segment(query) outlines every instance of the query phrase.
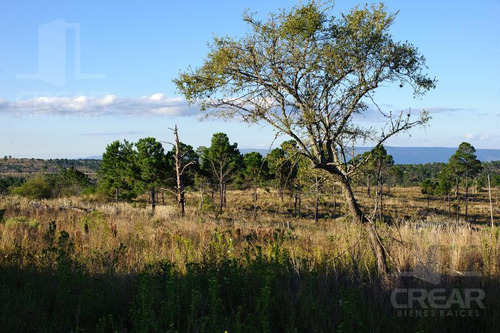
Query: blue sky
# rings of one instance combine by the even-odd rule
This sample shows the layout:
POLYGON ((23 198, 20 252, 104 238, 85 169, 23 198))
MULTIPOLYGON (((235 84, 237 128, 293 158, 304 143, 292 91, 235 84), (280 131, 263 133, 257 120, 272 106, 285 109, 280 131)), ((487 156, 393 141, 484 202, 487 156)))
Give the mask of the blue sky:
MULTIPOLYGON (((172 138, 171 127, 178 125, 182 141, 195 146, 208 144, 213 133, 223 131, 242 148, 268 148, 274 138, 274 133, 269 127, 211 120, 199 122, 199 111, 194 107, 189 108, 171 81, 183 69, 201 64, 213 35, 242 36, 248 29, 241 19, 243 11, 248 8, 263 18, 270 12, 289 7, 298 1, 89 1, 43 1, 3 0, 0 7, 0 156, 9 155, 20 157, 82 157, 101 154, 107 144, 117 139, 135 140, 149 135, 168 142, 172 138)), ((500 148, 500 0, 457 1, 385 1, 390 11, 400 11, 391 32, 397 40, 409 40, 427 57, 428 73, 438 79, 437 88, 416 101, 408 91, 387 86, 376 95, 376 102, 387 110, 428 109, 433 117, 427 128, 414 130, 391 140, 388 144, 396 146, 441 146, 456 147, 461 141, 469 141, 477 148, 500 148)), ((336 12, 347 12, 356 2, 336 1, 336 12)))

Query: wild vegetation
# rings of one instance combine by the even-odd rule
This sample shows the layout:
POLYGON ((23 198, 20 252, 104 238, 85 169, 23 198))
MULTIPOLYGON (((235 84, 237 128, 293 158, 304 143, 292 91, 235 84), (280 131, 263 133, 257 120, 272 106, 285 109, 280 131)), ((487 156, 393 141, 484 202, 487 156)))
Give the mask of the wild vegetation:
MULTIPOLYGON (((80 197, 35 201, 10 196, 2 199, 2 222, 0 226, 1 326, 9 331, 213 331, 244 332, 267 331, 336 331, 341 332, 434 331, 437 326, 445 331, 470 330, 488 331, 498 325, 498 300, 499 252, 498 227, 451 222, 439 209, 440 201, 432 201, 429 209, 418 188, 408 189, 394 188, 386 201, 386 212, 393 216, 410 216, 395 219, 392 224, 377 224, 390 258, 390 267, 396 271, 410 271, 418 268, 421 261, 433 267, 442 277, 441 287, 466 286, 469 282, 453 273, 475 270, 484 274, 476 283, 486 291, 485 308, 472 317, 400 317, 390 303, 390 291, 380 288, 375 260, 362 228, 345 217, 346 207, 337 203, 336 213, 332 211, 332 202, 322 195, 319 222, 314 224, 314 196, 303 197, 300 217, 293 217, 293 198, 287 195, 281 200, 277 192, 259 191, 258 217, 254 218, 253 190, 241 191, 231 190, 227 197, 227 207, 221 216, 217 206, 203 207, 196 193, 188 192, 185 218, 181 217, 172 196, 165 205, 158 205, 154 217, 146 203, 100 203, 80 197)), ((482 220, 487 218, 488 207, 484 193, 476 196, 471 209, 482 220)), ((395 276, 391 286, 412 285, 425 286, 424 282, 395 276)), ((370 205, 372 200, 359 187, 360 203, 370 205)))
MULTIPOLYGON (((133 331, 250 332, 261 331, 374 332, 398 331, 431 332, 438 326, 444 331, 489 330, 498 325, 497 307, 500 250, 498 226, 490 224, 488 190, 478 185, 478 175, 466 182, 474 185, 469 194, 468 215, 461 209, 458 222, 454 211, 449 211, 447 197, 423 191, 427 183, 439 184, 440 174, 449 168, 448 164, 441 166, 441 173, 421 186, 405 187, 388 181, 397 166, 390 163, 391 158, 380 148, 360 179, 353 184, 353 190, 363 210, 371 212, 389 257, 389 267, 393 273, 389 289, 380 284, 376 261, 361 225, 350 218, 339 187, 326 174, 310 168, 295 152, 294 142, 287 142, 264 157, 251 153, 237 158, 223 191, 219 191, 219 178, 210 172, 211 164, 193 163, 186 170, 184 215, 179 207, 175 179, 168 178, 158 187, 166 190, 164 196, 156 191, 157 204, 153 215, 150 189, 133 184, 142 178, 130 178, 131 184, 121 183, 119 193, 131 188, 134 196, 117 196, 102 172, 96 187, 73 168, 52 176, 50 200, 33 194, 45 191, 38 174, 2 197, 0 204, 0 256, 2 313, 0 325, 10 331, 133 331), (450 289, 457 286, 480 285, 486 294, 484 309, 474 309, 473 316, 415 317, 398 313, 391 303, 391 290, 402 286, 427 287, 426 282, 399 276, 399 271, 418 271, 424 264, 441 276, 440 287, 450 289), (483 277, 465 279, 456 272, 479 271, 483 277)), ((175 174, 173 153, 164 152, 166 174, 175 174)), ((498 189, 493 187, 494 220, 499 220, 498 189)), ((466 193, 464 180, 459 183, 459 193, 466 193)), ((120 170, 133 170, 134 166, 117 165, 120 170)), ((232 146, 233 156, 236 146, 224 138, 225 146, 232 146)), ((114 150, 117 143, 111 143, 107 152, 114 150)), ((197 150, 203 153, 208 154, 209 147, 197 150)))
POLYGON ((249 122, 266 122, 290 139, 265 155, 250 153, 243 155, 225 133, 214 133, 209 146, 195 149, 181 142, 175 126, 171 144, 149 137, 134 142, 114 141, 107 146, 97 174, 92 177, 75 166, 62 167, 56 172, 43 172, 23 179, 10 175, 4 179, 0 207, 0 327, 8 331, 279 332, 377 332, 494 331, 499 324, 500 232, 494 221, 498 220, 498 163, 480 163, 471 144, 462 143, 447 164, 397 166, 382 144, 392 136, 427 123, 429 116, 424 110, 416 119, 408 112, 378 112, 386 122, 380 129, 358 121, 355 116, 367 112, 379 87, 390 83, 409 88, 418 98, 437 84, 426 73, 426 60, 410 42, 396 42, 389 30, 396 17, 383 6, 357 7, 344 15, 334 16, 329 2, 310 1, 260 21, 250 14, 244 16, 252 31, 243 38, 216 38, 201 67, 181 72, 175 83, 190 103, 197 103, 212 116, 237 117, 249 122), (362 155, 355 155, 355 146, 363 142, 374 148, 362 155))

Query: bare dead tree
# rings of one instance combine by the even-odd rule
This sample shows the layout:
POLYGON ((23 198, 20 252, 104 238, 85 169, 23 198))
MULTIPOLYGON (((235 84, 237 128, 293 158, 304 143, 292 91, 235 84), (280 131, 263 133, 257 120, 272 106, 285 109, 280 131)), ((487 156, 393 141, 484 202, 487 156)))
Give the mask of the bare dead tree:
POLYGON ((185 147, 180 141, 179 138, 177 125, 176 124, 172 130, 174 135, 174 143, 167 142, 174 146, 173 155, 176 185, 175 188, 176 199, 180 214, 183 218, 185 215, 185 175, 186 171, 196 163, 193 159, 185 159, 190 152, 189 147, 185 147))

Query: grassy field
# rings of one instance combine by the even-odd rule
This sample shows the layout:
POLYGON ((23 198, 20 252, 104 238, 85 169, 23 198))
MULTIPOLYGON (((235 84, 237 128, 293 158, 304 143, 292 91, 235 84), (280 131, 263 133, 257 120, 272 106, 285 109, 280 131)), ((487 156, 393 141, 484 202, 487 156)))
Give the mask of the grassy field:
MULTIPOLYGON (((417 188, 394 188, 384 199, 383 214, 392 216, 391 223, 377 223, 378 229, 389 255, 389 263, 394 274, 390 286, 382 287, 377 277, 375 260, 361 226, 347 219, 340 197, 324 193, 320 199, 319 223, 314 222, 314 197, 303 196, 300 217, 293 216, 293 200, 287 196, 282 202, 275 192, 260 191, 257 214, 253 211, 251 192, 229 191, 227 206, 222 216, 210 205, 201 205, 197 193, 189 194, 186 217, 180 218, 172 201, 158 207, 153 217, 146 202, 122 203, 103 203, 91 197, 62 199, 37 202, 11 196, 0 198, 0 325, 3 331, 52 332, 111 332, 473 332, 493 332, 500 324, 500 253, 499 228, 490 226, 487 192, 473 194, 469 209, 471 217, 467 221, 448 216, 447 203, 440 198, 426 199, 417 188), (463 304, 456 302, 444 313, 420 307, 413 312, 396 309, 391 297, 397 288, 417 288, 430 290, 437 287, 447 290, 474 288, 485 291, 484 308, 472 307, 463 313, 463 304), (420 279, 401 276, 400 272, 419 272, 423 267, 437 273, 440 279, 437 286, 420 279), (463 272, 473 272, 481 277, 466 277, 463 272)), ((357 191, 366 210, 374 204, 361 187, 357 191)), ((493 194, 495 208, 497 194, 493 194)))

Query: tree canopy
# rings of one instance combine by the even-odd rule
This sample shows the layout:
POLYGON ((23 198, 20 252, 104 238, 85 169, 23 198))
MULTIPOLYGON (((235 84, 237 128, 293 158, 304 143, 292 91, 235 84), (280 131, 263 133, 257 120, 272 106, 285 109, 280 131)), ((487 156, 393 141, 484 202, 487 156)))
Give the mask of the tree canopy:
POLYGON ((219 209, 221 213, 225 203, 226 185, 235 174, 236 170, 242 166, 242 159, 236 143, 230 144, 229 139, 225 133, 215 133, 212 138, 210 147, 202 149, 201 159, 201 169, 207 175, 218 182, 218 187, 220 199, 219 209))
POLYGON ((335 16, 329 3, 324 5, 314 1, 272 15, 265 21, 258 20, 251 14, 245 14, 244 19, 253 30, 243 38, 215 37, 205 61, 201 67, 183 72, 174 82, 190 102, 198 103, 213 115, 225 117, 240 116, 248 122, 264 121, 272 125, 277 131, 293 138, 301 148, 303 153, 312 160, 316 167, 326 168, 333 173, 348 175, 354 170, 348 162, 347 150, 354 142, 369 141, 377 145, 397 133, 425 123, 428 119, 427 113, 423 112, 418 119, 413 120, 407 112, 392 113, 379 110, 387 122, 380 130, 356 122, 354 116, 367 111, 377 88, 386 83, 410 85, 417 97, 435 86, 435 81, 423 73, 425 59, 412 44, 395 42, 388 31, 395 19, 395 14, 388 13, 383 5, 370 7, 355 8, 347 14, 335 16))
POLYGON ((99 172, 100 178, 99 180, 101 189, 109 194, 114 196, 117 202, 119 198, 128 199, 135 196, 133 183, 134 175, 134 166, 136 155, 133 144, 126 140, 122 143, 117 140, 107 146, 103 156, 99 172))
POLYGON ((459 177, 463 177, 470 178, 475 176, 482 170, 481 162, 477 159, 476 152, 475 148, 471 144, 466 142, 462 142, 459 146, 456 152, 450 157, 448 165, 449 171, 458 178, 459 177))

